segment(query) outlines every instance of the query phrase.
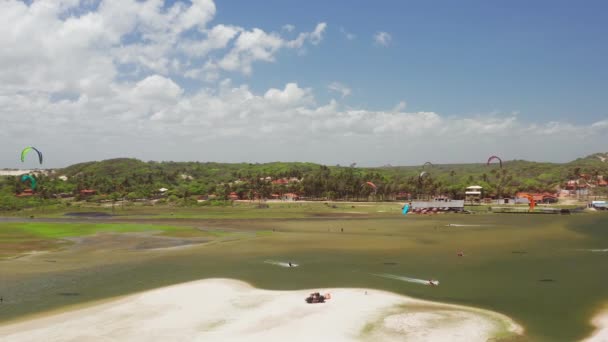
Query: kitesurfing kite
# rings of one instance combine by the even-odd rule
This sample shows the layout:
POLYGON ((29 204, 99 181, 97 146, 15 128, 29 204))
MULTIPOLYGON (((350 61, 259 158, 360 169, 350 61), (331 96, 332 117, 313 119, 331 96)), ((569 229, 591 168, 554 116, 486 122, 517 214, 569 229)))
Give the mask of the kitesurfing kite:
POLYGON ((523 193, 525 194, 519 194, 519 196, 524 198, 528 199, 529 203, 529 212, 533 212, 535 208, 536 202, 533 196, 529 194, 523 193))
POLYGON ((490 157, 489 157, 486 165, 489 166, 493 160, 497 160, 499 163, 500 168, 502 168, 502 161, 500 157, 494 155, 490 157))
POLYGON ((41 152, 37 149, 34 147, 26 147, 21 153, 21 161, 24 162, 25 162, 25 158, 28 153, 32 151, 34 151, 36 152, 38 156, 39 162, 41 165, 43 162, 43 156, 41 152))
POLYGON ((430 175, 427 173, 429 172, 424 171, 420 173, 419 176, 419 181, 421 181, 423 177, 430 175))
POLYGON ((27 182, 29 179, 30 184, 30 188, 33 190, 35 190, 37 184, 36 180, 32 175, 26 174, 21 176, 21 182, 27 182))
POLYGON ((367 185, 371 187, 372 189, 373 187, 374 193, 375 195, 377 191, 377 187, 374 183, 367 181, 369 182, 367 182, 361 185, 363 186, 367 185))

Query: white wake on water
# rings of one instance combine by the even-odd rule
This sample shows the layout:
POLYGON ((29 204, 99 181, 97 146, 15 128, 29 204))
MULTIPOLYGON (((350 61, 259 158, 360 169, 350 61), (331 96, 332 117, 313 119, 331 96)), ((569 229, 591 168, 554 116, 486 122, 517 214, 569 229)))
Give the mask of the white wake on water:
POLYGON ((292 262, 291 264, 288 262, 276 261, 272 260, 265 260, 264 263, 282 267, 288 267, 286 268, 293 267, 297 267, 300 265, 292 262))
POLYGON ((397 280, 425 285, 439 285, 439 281, 437 280, 427 280, 408 277, 389 274, 383 273, 385 274, 372 274, 380 277, 384 277, 384 278, 397 280))

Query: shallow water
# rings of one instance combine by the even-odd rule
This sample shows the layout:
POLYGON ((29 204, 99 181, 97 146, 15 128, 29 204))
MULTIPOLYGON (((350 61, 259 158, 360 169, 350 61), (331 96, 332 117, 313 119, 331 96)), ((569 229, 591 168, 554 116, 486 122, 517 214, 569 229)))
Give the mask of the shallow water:
POLYGON ((121 251, 100 249, 83 253, 70 250, 0 262, 0 295, 4 297, 0 320, 83 302, 201 278, 222 277, 241 279, 263 288, 276 289, 294 289, 336 287, 368 287, 387 290, 420 298, 482 307, 506 314, 525 327, 529 338, 535 341, 574 341, 591 333, 590 319, 594 313, 608 298, 608 254, 580 251, 584 249, 604 249, 608 244, 608 215, 598 214, 587 215, 486 215, 349 219, 249 220, 222 222, 199 221, 206 225, 224 225, 228 228, 242 230, 277 230, 266 236, 193 247, 189 249, 163 252, 143 251, 121 251), (418 279, 441 279, 441 286, 433 287, 374 276, 369 273, 403 275, 418 279), (304 266, 289 270, 282 267, 269 267, 265 260, 296 260, 304 266), (453 222, 470 226, 444 227, 453 222), (457 257, 458 251, 463 251, 466 257, 457 257), (79 293, 73 296, 59 295, 62 293, 79 293))

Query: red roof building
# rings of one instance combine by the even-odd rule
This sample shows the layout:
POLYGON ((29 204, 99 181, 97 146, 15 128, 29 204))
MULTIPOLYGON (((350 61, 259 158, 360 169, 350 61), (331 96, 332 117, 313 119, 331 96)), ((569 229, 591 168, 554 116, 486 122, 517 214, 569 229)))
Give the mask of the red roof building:
POLYGON ((282 199, 287 200, 292 200, 294 201, 299 199, 299 195, 298 195, 294 193, 285 193, 287 194, 283 194, 282 199))
POLYGON ((527 194, 532 196, 535 202, 539 203, 548 202, 557 202, 558 198, 558 194, 548 193, 549 192, 539 193, 521 193, 521 192, 516 194, 515 198, 525 198, 524 194, 527 194))
POLYGON ((81 196, 90 196, 95 195, 96 191, 97 190, 87 189, 82 189, 84 190, 80 190, 80 192, 79 192, 81 196))
POLYGON ((33 190, 29 189, 28 189, 16 195, 18 197, 26 197, 33 196, 34 194, 33 190))

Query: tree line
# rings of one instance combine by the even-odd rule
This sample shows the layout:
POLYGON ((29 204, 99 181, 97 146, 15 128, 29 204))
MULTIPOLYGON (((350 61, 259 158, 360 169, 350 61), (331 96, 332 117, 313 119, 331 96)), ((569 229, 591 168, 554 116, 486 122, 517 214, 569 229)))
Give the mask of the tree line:
MULTIPOLYGON (((293 193, 310 200, 374 200, 425 199, 441 196, 459 199, 464 197, 464 189, 471 185, 483 186, 486 197, 512 197, 518 192, 554 192, 569 179, 580 179, 584 176, 592 183, 602 176, 608 179, 608 163, 589 157, 564 164, 513 161, 505 162, 502 168, 496 165, 470 164, 437 165, 424 169, 426 173, 421 176, 422 166, 366 168, 351 166, 329 166, 310 163, 267 163, 263 164, 241 163, 147 162, 124 158, 78 164, 44 174, 36 175, 38 185, 34 201, 72 195, 79 196, 81 190, 92 189, 99 195, 112 199, 129 199, 152 198, 160 196, 159 189, 164 188, 169 189, 165 194, 174 198, 213 195, 219 199, 226 199, 235 194, 241 199, 258 199, 271 198, 273 194, 281 195, 293 193), (290 180, 285 184, 276 184, 277 178, 290 180), (368 186, 367 182, 373 183, 376 187, 368 186)), ((28 184, 21 182, 20 177, 0 177, 0 203, 14 202, 15 195, 27 189, 28 184)))

